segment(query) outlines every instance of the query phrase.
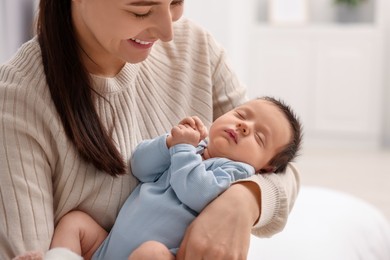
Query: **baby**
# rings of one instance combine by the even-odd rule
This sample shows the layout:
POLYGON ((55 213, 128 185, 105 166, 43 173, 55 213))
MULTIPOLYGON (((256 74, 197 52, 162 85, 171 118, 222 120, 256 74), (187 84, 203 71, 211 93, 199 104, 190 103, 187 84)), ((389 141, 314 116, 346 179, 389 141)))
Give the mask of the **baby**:
POLYGON ((195 116, 185 118, 167 134, 142 142, 136 147, 131 160, 132 173, 139 179, 140 183, 125 202, 110 233, 109 234, 88 215, 79 211, 73 211, 64 216, 57 225, 51 247, 43 259, 58 259, 58 255, 67 254, 69 259, 89 259, 174 259, 187 227, 202 210, 209 203, 236 181, 261 173, 276 173, 284 171, 288 163, 296 157, 302 143, 302 127, 291 108, 281 101, 270 97, 263 97, 248 102, 226 113, 215 120, 208 131, 199 118, 195 116))

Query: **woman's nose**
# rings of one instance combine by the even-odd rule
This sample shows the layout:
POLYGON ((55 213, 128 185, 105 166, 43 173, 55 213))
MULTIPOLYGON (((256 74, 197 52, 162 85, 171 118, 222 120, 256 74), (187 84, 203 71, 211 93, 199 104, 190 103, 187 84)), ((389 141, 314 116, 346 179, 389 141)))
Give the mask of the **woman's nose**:
POLYGON ((161 14, 155 22, 155 31, 154 33, 157 38, 164 42, 168 42, 172 40, 173 38, 173 22, 172 15, 169 9, 161 14))

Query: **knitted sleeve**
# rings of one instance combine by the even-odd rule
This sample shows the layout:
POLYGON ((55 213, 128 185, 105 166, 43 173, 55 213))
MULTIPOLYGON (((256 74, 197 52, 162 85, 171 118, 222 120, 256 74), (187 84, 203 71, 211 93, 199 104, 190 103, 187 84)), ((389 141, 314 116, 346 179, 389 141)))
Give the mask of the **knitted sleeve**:
MULTIPOLYGON (((54 222, 53 217, 53 196, 51 176, 55 163, 56 152, 51 146, 49 141, 54 139, 49 129, 55 125, 48 126, 51 112, 43 108, 45 94, 39 93, 35 88, 22 87, 31 84, 36 84, 36 81, 28 81, 17 71, 10 66, 2 66, 0 70, 1 79, 0 84, 0 179, 1 186, 0 193, 1 206, 0 211, 0 238, 1 242, 0 253, 0 259, 8 259, 16 252, 22 252, 39 248, 43 249, 49 247, 53 231, 54 222)), ((38 72, 36 76, 37 82, 43 78, 38 72)))
POLYGON ((267 174, 257 174, 245 180, 237 181, 252 181, 258 184, 261 192, 261 214, 258 221, 252 230, 252 234, 261 237, 270 237, 283 230, 287 222, 289 214, 292 209, 298 194, 300 185, 299 178, 299 172, 294 164, 290 163, 285 172, 276 174, 275 173, 267 174))

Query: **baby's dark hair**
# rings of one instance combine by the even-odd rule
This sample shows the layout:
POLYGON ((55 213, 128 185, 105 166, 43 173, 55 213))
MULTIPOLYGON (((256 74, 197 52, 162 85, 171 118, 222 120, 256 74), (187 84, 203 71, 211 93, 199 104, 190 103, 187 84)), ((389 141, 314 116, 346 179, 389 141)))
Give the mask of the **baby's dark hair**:
MULTIPOLYGON (((283 114, 284 114, 290 125, 290 128, 292 132, 292 138, 288 144, 278 153, 270 160, 269 165, 273 166, 272 172, 278 173, 280 172, 284 172, 289 162, 293 161, 297 157, 302 145, 303 131, 301 123, 298 117, 295 113, 290 106, 280 99, 268 96, 264 96, 259 98, 261 100, 265 100, 270 102, 277 106, 283 114)), ((259 171, 263 173, 267 171, 259 171)))

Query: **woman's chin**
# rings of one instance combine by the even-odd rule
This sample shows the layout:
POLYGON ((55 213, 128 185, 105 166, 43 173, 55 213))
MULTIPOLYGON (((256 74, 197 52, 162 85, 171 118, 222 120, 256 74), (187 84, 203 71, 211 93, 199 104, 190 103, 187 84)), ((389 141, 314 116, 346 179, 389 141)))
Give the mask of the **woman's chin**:
POLYGON ((141 56, 141 54, 137 55, 129 55, 123 59, 126 61, 126 62, 134 64, 142 62, 148 58, 150 51, 150 49, 147 53, 143 53, 141 56))

